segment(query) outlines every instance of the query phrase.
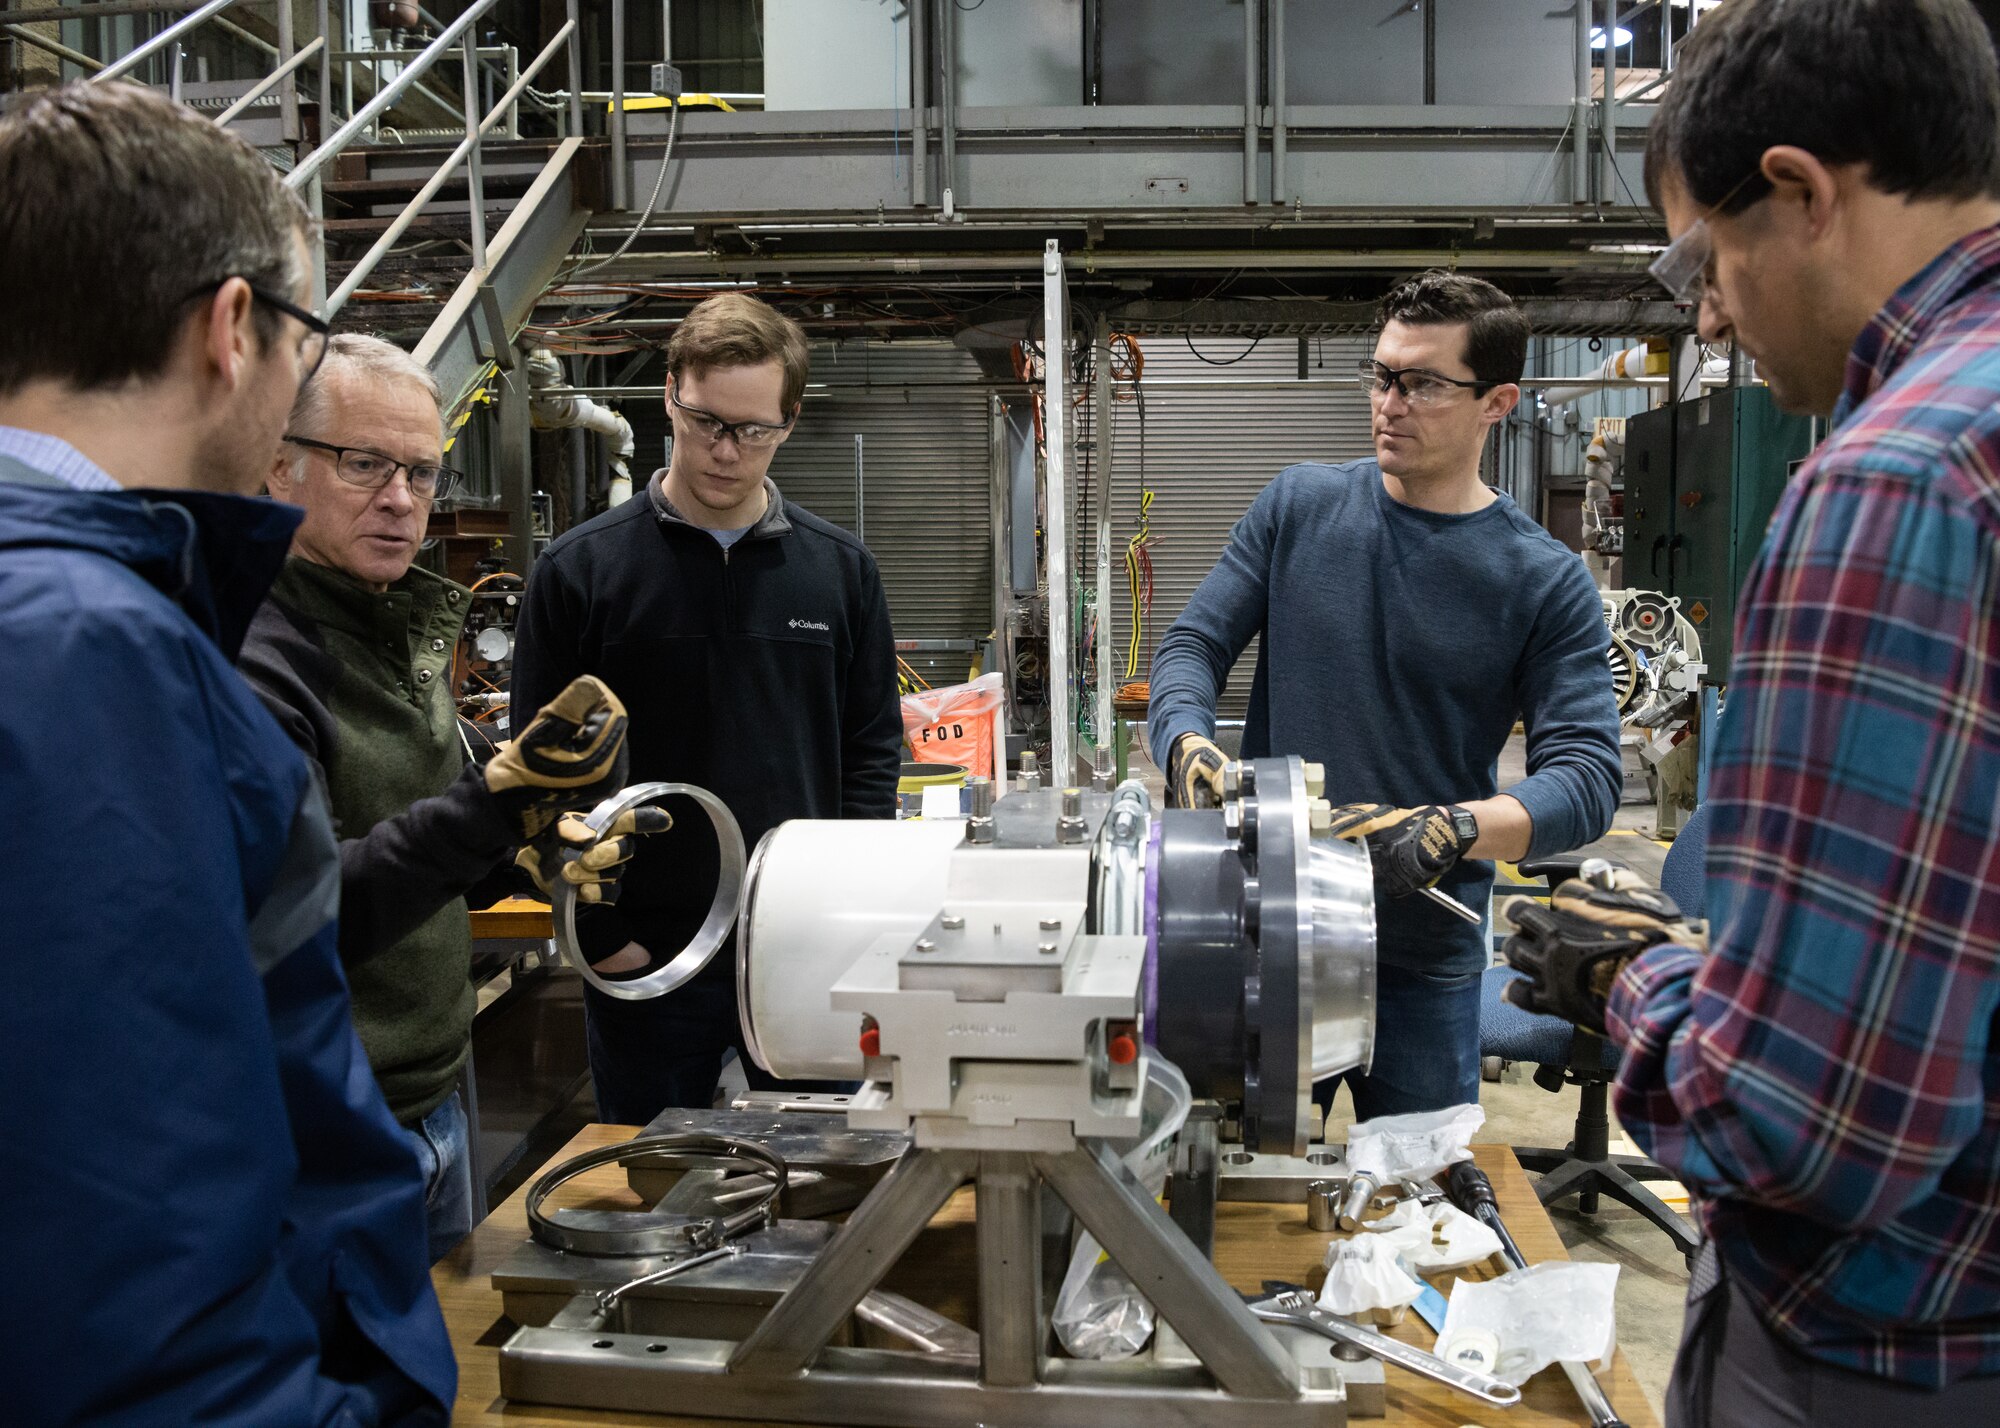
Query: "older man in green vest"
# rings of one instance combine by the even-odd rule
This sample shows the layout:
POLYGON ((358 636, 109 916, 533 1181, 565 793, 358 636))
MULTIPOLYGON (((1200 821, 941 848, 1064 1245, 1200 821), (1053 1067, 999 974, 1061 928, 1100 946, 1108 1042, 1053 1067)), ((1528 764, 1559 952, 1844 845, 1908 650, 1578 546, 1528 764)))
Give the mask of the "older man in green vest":
POLYGON ((500 879, 509 851, 546 891, 550 875, 579 884, 584 900, 604 900, 635 834, 666 826, 664 813, 642 809, 600 844, 562 810, 586 808, 623 782, 625 710, 600 682, 578 680, 481 767, 470 760, 458 724, 450 670, 471 599, 467 588, 414 565, 433 504, 458 478, 444 463, 438 389, 428 369, 390 342, 345 333, 333 339, 320 371, 299 396, 267 484, 271 496, 305 508, 290 556, 243 647, 239 667, 326 781, 341 846, 340 953, 351 987, 355 1024, 388 1105, 409 1135, 426 1176, 431 1256, 438 1259, 471 1228, 472 1174, 467 1118, 457 1085, 469 1053, 474 1004, 467 893, 481 906, 508 890, 500 879))

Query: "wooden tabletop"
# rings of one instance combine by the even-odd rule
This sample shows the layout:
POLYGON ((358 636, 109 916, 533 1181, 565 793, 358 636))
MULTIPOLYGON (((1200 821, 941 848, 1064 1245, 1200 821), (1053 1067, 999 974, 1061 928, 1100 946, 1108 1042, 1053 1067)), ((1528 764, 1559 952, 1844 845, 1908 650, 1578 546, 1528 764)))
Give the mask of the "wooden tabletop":
MULTIPOLYGON (((527 1234, 522 1191, 500 1204, 432 1273, 459 1363, 461 1383, 453 1422, 463 1428, 527 1428, 583 1424, 675 1425, 679 1428, 743 1428, 743 1421, 512 1405, 499 1394, 498 1351, 513 1329, 490 1282, 492 1273, 527 1234)), ((1329 1234, 1309 1229, 1299 1206, 1228 1203, 1217 1205, 1216 1260, 1226 1279, 1238 1289, 1257 1290, 1265 1278, 1317 1283, 1329 1234)), ((1397 1367, 1386 1368, 1388 1424, 1444 1428, 1476 1423, 1492 1428, 1576 1428, 1589 1420, 1559 1369, 1546 1369, 1526 1385, 1522 1403, 1511 1409, 1491 1408, 1397 1367)), ((976 1271, 972 1192, 969 1187, 953 1197, 884 1284, 970 1326, 976 1324, 976 1271)), ((1497 1145, 1474 1146, 1475 1159, 1491 1178, 1504 1219, 1529 1263, 1568 1258, 1556 1232, 1509 1148, 1497 1145)), ((614 1208, 640 1208, 618 1168, 593 1171, 564 1186, 558 1203, 614 1208)), ((1615 1408, 1631 1428, 1658 1428, 1621 1352, 1601 1380, 1615 1408)), ((593 1125, 578 1133, 557 1160, 634 1136, 634 1127, 593 1125)), ((1430 1330, 1412 1312, 1394 1335, 1428 1349, 1435 1343, 1430 1330)), ((1448 1296, 1453 1275, 1431 1279, 1448 1296)), ((1490 1272, 1481 1266, 1465 1273, 1484 1279, 1490 1272)))
POLYGON ((552 912, 547 903, 521 897, 508 897, 486 909, 471 911, 469 915, 472 936, 476 939, 514 939, 545 940, 553 936, 552 912))

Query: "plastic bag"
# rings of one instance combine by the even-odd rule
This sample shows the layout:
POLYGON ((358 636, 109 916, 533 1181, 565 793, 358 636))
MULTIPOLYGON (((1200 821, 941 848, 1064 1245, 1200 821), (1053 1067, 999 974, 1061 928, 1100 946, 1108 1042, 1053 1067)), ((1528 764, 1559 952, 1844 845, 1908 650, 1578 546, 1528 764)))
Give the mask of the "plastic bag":
POLYGON ((1379 1117, 1354 1125, 1349 1132, 1347 1157, 1351 1174, 1367 1175, 1381 1185, 1396 1180, 1419 1180, 1436 1175, 1455 1162, 1470 1159, 1469 1142, 1484 1121, 1484 1112, 1477 1104, 1465 1104, 1443 1110, 1379 1117))
POLYGON ((1422 1294, 1424 1286, 1399 1264, 1392 1236, 1363 1235, 1347 1240, 1336 1239, 1329 1244, 1325 1258, 1327 1275, 1318 1297, 1320 1307, 1334 1314, 1349 1315, 1385 1310, 1397 1315, 1422 1294))
POLYGON ((1517 1387, 1550 1363, 1565 1361, 1608 1363, 1615 1343, 1615 1287, 1619 1266, 1609 1264, 1553 1262, 1530 1266, 1487 1281, 1456 1280, 1452 1288, 1446 1320, 1439 1341, 1441 1355, 1450 1340, 1490 1334, 1499 1344, 1490 1373, 1517 1387))
MULTIPOLYGON (((1154 1330, 1155 1309, 1087 1232, 1080 1234, 1051 1319, 1063 1348, 1075 1358, 1106 1360, 1127 1358, 1142 1349, 1154 1330)), ((1191 1089, 1179 1069, 1155 1051, 1149 1051, 1141 1111, 1141 1138, 1129 1147, 1113 1142, 1128 1169, 1155 1200, 1163 1195, 1170 1166, 1172 1145, 1192 1105, 1191 1089)))
POLYGON ((906 741, 915 762, 961 766, 972 776, 991 776, 998 785, 1005 773, 996 763, 996 723, 1004 695, 1002 676, 996 671, 966 683, 919 691, 901 697, 901 709, 906 741))
POLYGON ((1410 1199, 1397 1206, 1395 1212, 1367 1224, 1367 1231, 1391 1245, 1398 1261, 1414 1275, 1456 1269, 1484 1261, 1502 1250, 1498 1236, 1486 1225, 1443 1201, 1426 1205, 1410 1199))

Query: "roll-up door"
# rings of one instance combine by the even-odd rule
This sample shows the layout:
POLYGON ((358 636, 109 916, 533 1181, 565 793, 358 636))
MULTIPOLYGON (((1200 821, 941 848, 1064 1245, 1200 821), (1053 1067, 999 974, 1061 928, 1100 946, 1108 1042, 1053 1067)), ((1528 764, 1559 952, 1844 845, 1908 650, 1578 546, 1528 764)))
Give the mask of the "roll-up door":
MULTIPOLYGON (((1298 381, 1298 340, 1269 339, 1225 369, 1200 360, 1180 338, 1143 338, 1145 401, 1144 479, 1154 494, 1150 515, 1154 591, 1135 678, 1147 679, 1153 648, 1220 556, 1233 526, 1261 490, 1285 467, 1302 461, 1336 462, 1372 456, 1366 394, 1347 378, 1373 347, 1365 338, 1307 339, 1307 382, 1298 381)), ((1123 682, 1132 609, 1122 555, 1139 517, 1141 468, 1138 403, 1120 400, 1114 407, 1112 572, 1116 677, 1123 682)), ((1224 718, 1243 717, 1257 654, 1254 642, 1239 660, 1219 703, 1224 718)), ((1202 356, 1216 362, 1240 356, 1250 345, 1245 339, 1195 338, 1202 356)), ((1081 531, 1079 569, 1086 581, 1093 579, 1094 527, 1081 531)))
POLYGON ((974 358, 945 342, 915 342, 814 347, 810 390, 798 428, 774 459, 770 474, 788 498, 849 531, 859 530, 882 571, 896 635, 906 639, 977 639, 992 628, 988 483, 990 472, 987 391, 974 358), (861 519, 857 521, 855 435, 862 437, 861 519))

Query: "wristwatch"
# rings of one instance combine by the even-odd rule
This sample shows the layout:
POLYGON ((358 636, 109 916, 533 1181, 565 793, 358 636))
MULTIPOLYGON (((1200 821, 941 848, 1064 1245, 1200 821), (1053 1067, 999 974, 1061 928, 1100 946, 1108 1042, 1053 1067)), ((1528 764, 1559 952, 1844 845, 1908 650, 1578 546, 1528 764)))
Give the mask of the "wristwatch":
POLYGON ((1463 848, 1469 849, 1478 839, 1479 831, 1477 820, 1465 807, 1457 805, 1450 805, 1445 810, 1452 823, 1453 829, 1463 848))

